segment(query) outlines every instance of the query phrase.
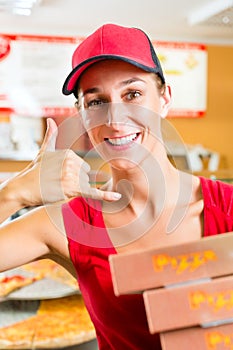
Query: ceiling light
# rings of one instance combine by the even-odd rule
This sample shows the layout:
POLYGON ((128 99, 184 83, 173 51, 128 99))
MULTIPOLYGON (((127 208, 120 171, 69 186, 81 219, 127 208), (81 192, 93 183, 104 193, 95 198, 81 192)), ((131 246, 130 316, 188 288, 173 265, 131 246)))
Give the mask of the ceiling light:
POLYGON ((31 14, 34 7, 40 3, 41 3, 41 0, 0 0, 0 12, 6 12, 19 15, 25 15, 27 16, 31 14))
POLYGON ((190 25, 194 25, 200 23, 201 23, 215 16, 224 11, 233 7, 233 0, 220 0, 222 1, 217 0, 213 1, 213 0, 208 3, 194 10, 190 14, 188 18, 188 21, 190 25))

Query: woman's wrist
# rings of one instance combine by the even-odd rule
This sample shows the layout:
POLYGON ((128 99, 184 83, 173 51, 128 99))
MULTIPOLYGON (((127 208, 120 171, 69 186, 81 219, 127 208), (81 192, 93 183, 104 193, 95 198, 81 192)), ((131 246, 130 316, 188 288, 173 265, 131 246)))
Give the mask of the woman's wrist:
POLYGON ((8 218, 16 212, 25 206, 20 195, 16 185, 12 183, 9 179, 9 181, 5 182, 0 185, 0 209, 1 207, 0 214, 0 222, 2 222, 8 218))

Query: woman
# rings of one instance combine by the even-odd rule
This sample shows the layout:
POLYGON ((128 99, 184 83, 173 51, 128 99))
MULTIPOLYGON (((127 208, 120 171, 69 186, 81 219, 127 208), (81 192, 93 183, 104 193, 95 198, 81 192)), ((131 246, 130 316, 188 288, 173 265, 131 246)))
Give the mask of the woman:
MULTIPOLYGON (((1 271, 45 257, 49 257, 61 264, 77 277, 83 297, 95 327, 100 349, 160 349, 159 336, 149 334, 142 296, 137 294, 114 297, 108 260, 109 254, 120 254, 124 252, 168 245, 197 240, 204 236, 233 230, 233 187, 220 182, 215 182, 183 173, 172 166, 167 157, 160 130, 161 118, 166 116, 171 100, 170 89, 166 84, 158 59, 146 34, 140 30, 108 24, 101 27, 86 39, 75 51, 73 57, 73 68, 64 85, 63 92, 67 94, 74 93, 77 99, 76 104, 84 125, 95 148, 109 164, 112 174, 111 181, 106 184, 105 189, 115 194, 115 199, 110 202, 79 196, 66 203, 61 203, 40 208, 1 228, 0 235, 0 267, 1 271)), ((89 189, 88 174, 83 171, 79 177, 80 192, 88 193, 89 189)))

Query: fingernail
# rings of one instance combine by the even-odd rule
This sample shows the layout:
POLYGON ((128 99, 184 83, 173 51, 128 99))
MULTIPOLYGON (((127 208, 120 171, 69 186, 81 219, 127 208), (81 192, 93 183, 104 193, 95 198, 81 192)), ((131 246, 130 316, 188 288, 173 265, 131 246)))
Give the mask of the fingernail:
POLYGON ((118 200, 123 196, 119 193, 113 193, 113 198, 117 200, 118 200))

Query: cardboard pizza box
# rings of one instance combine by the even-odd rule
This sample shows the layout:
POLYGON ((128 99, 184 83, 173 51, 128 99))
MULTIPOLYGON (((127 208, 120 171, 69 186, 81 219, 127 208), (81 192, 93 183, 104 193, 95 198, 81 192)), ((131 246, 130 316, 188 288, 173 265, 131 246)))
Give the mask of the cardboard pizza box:
POLYGON ((233 233, 226 233, 224 234, 208 237, 189 243, 182 244, 156 249, 152 249, 128 253, 110 255, 109 259, 114 291, 115 295, 127 294, 135 292, 140 292, 147 289, 158 288, 171 284, 175 284, 186 281, 193 281, 204 278, 221 276, 233 274, 233 256, 232 252, 233 244, 233 233))
POLYGON ((143 294, 149 329, 152 334, 154 333, 201 325, 206 327, 220 322, 233 321, 233 276, 218 278, 204 283, 188 285, 184 285, 179 287, 167 288, 145 291, 143 294))
POLYGON ((233 324, 228 324, 215 327, 205 328, 197 327, 175 331, 166 332, 160 334, 161 344, 163 350, 225 350, 229 350, 233 349, 233 324))

